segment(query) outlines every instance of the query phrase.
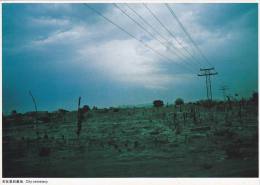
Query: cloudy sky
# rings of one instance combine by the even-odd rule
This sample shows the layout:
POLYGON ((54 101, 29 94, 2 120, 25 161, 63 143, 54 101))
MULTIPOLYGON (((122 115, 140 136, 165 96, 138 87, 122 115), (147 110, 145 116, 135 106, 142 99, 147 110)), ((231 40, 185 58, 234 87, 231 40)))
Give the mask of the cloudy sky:
POLYGON ((189 33, 206 58, 205 59, 184 32, 165 4, 87 4, 101 14, 98 14, 85 5, 81 4, 3 4, 3 112, 8 113, 14 109, 20 112, 32 111, 34 107, 28 91, 31 90, 37 101, 39 110, 54 110, 61 108, 72 110, 77 108, 77 97, 82 96, 82 103, 94 106, 103 107, 149 103, 156 99, 161 99, 171 104, 177 97, 182 97, 186 102, 206 98, 205 78, 196 76, 200 68, 214 67, 219 74, 212 77, 213 98, 222 99, 222 92, 218 89, 223 85, 228 85, 230 94, 238 93, 242 97, 249 97, 253 91, 258 89, 257 75, 258 71, 258 35, 257 4, 168 4, 189 33), (112 25, 109 20, 119 26, 112 25))

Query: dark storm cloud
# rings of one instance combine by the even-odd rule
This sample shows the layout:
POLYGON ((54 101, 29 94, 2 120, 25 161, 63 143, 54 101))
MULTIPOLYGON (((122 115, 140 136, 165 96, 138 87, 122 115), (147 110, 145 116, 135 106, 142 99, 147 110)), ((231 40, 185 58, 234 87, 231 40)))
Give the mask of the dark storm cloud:
MULTIPOLYGON (((96 4, 92 6, 128 31, 139 39, 144 39, 144 42, 173 60, 169 61, 162 58, 99 16, 82 4, 3 4, 3 89, 4 111, 8 112, 13 109, 23 111, 31 109, 31 100, 27 93, 30 88, 39 100, 41 109, 55 109, 59 107, 73 109, 76 97, 80 95, 84 96, 86 103, 92 105, 105 106, 151 102, 155 98, 161 98, 171 102, 175 97, 180 96, 190 100, 204 98, 204 79, 196 78, 196 73, 192 74, 184 68, 181 60, 158 42, 145 33, 111 4, 96 4), (190 87, 194 88, 192 93, 190 87)), ((257 5, 250 4, 174 4, 171 5, 180 19, 204 53, 220 74, 216 79, 215 88, 223 82, 230 84, 233 90, 244 96, 249 96, 253 90, 257 89, 257 5)), ((177 36, 192 53, 192 50, 190 43, 162 3, 148 5, 158 16, 177 36)), ((169 45, 179 46, 174 41, 149 14, 140 3, 130 5, 169 39, 169 45)), ((187 66, 196 72, 201 67, 185 55, 187 66)), ((199 54, 193 53, 204 63, 199 54)), ((126 5, 120 5, 122 9, 127 10, 126 5)), ((222 95, 215 91, 218 98, 222 95)))

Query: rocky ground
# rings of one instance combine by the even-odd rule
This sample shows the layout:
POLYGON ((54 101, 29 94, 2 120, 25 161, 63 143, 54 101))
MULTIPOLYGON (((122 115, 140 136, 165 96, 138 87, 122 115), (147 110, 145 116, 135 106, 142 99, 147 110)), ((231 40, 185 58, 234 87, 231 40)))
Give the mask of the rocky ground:
POLYGON ((3 177, 10 177, 258 177, 258 113, 257 106, 249 104, 240 109, 238 105, 233 105, 232 109, 215 106, 211 109, 196 105, 185 104, 181 108, 172 106, 157 108, 128 108, 92 110, 85 114, 80 136, 78 140, 76 133, 77 127, 77 112, 68 112, 56 119, 52 119, 47 123, 36 123, 30 122, 22 124, 9 123, 3 126, 3 177))

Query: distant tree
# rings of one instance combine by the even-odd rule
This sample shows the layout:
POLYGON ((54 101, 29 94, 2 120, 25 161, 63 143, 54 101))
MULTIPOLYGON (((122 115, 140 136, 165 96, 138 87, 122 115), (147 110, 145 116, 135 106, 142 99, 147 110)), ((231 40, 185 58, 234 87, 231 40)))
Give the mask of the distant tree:
POLYGON ((84 105, 82 109, 82 112, 85 113, 89 111, 90 111, 90 107, 88 105, 84 105))
POLYGON ((11 114, 12 116, 16 116, 17 115, 17 111, 16 110, 12 110, 11 114))
POLYGON ((161 100, 154 100, 153 103, 154 107, 163 107, 164 105, 163 101, 161 100))
POLYGON ((98 107, 97 106, 93 106, 92 110, 98 110, 98 107))
POLYGON ((184 100, 180 98, 177 98, 175 101, 175 106, 179 106, 180 112, 182 111, 181 108, 184 103, 184 100))
POLYGON ((258 92, 253 92, 252 95, 251 100, 254 104, 258 104, 258 92))
POLYGON ((58 113, 63 114, 64 114, 66 113, 70 111, 64 109, 60 109, 62 108, 58 109, 58 113))
POLYGON ((184 104, 184 100, 180 98, 177 98, 175 101, 175 105, 180 105, 184 104))

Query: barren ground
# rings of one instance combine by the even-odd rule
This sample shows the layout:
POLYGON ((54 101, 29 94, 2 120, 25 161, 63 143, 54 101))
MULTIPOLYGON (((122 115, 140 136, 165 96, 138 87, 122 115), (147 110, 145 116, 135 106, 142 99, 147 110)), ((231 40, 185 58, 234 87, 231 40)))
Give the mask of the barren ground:
POLYGON ((38 123, 36 127, 31 123, 20 125, 13 123, 3 127, 3 177, 10 177, 258 177, 258 127, 257 106, 247 105, 242 109, 242 118, 238 117, 239 107, 234 105, 232 110, 225 111, 215 107, 211 109, 212 115, 208 109, 196 106, 196 123, 190 111, 190 105, 182 106, 182 112, 172 106, 160 108, 121 108, 118 112, 113 110, 93 110, 85 114, 79 141, 76 136, 77 122, 77 112, 66 113, 62 118, 53 120, 48 123, 38 123), (180 125, 179 134, 175 127, 176 123, 180 125), (177 112, 177 117, 174 123, 173 112, 177 112), (183 119, 183 112, 187 112, 187 119, 183 119), (46 131, 48 138, 43 136, 46 131))

